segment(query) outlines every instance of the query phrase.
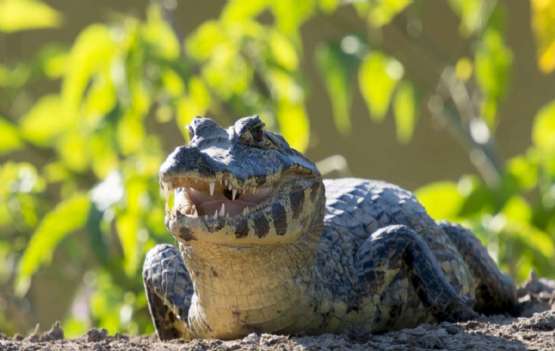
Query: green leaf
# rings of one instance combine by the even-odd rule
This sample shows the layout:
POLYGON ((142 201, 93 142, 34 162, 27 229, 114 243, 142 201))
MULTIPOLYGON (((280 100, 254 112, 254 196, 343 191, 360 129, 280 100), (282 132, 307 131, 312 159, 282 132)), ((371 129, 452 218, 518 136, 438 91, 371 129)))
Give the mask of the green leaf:
POLYGON ((23 137, 32 143, 41 146, 47 146, 55 139, 66 131, 72 123, 71 116, 68 115, 63 108, 59 96, 55 95, 48 95, 40 98, 26 114, 22 117, 21 124, 21 133, 23 137))
POLYGON ((87 143, 87 136, 79 130, 73 130, 72 132, 64 134, 57 143, 56 147, 59 155, 64 164, 71 170, 78 172, 82 172, 86 170, 90 160, 90 152, 87 143))
POLYGON ((379 27, 383 26, 387 24, 398 14, 411 4, 412 0, 380 0, 376 1, 370 1, 368 5, 368 21, 371 25, 375 27, 379 27))
POLYGON ((13 32, 33 29, 57 27, 61 22, 62 17, 59 12, 43 2, 30 0, 0 0, 0 31, 7 32, 13 32))
POLYGON ((148 8, 147 15, 147 21, 143 28, 145 38, 151 46, 155 48, 162 57, 171 60, 177 59, 180 55, 180 46, 179 41, 169 23, 163 19, 162 14, 159 7, 153 5, 148 8))
POLYGON ((132 176, 125 182, 126 206, 125 211, 116 218, 116 225, 118 236, 122 246, 124 255, 124 268, 126 273, 130 275, 135 274, 139 261, 139 232, 141 228, 140 218, 144 215, 145 197, 147 193, 147 184, 144 178, 136 176, 132 176))
POLYGON ((293 0, 281 0, 279 1, 274 1, 270 2, 274 17, 277 29, 289 36, 296 36, 302 24, 309 18, 310 18, 316 9, 316 0, 310 0, 299 1, 293 0))
POLYGON ((92 169, 94 173, 98 178, 102 179, 108 176, 118 165, 118 156, 117 156, 114 137, 115 131, 111 129, 103 129, 103 130, 92 135, 86 140, 87 144, 87 149, 90 150, 91 162, 92 169))
POLYGON ((204 82, 199 77, 192 77, 189 82, 188 92, 177 104, 177 119, 176 119, 178 126, 184 137, 187 141, 188 135, 186 126, 191 122, 194 117, 205 115, 211 103, 211 96, 204 82))
POLYGON ((388 109, 392 94, 397 84, 403 75, 403 67, 400 62, 379 52, 374 52, 367 55, 364 59, 359 71, 359 81, 360 89, 369 109, 370 117, 378 121, 383 120, 388 109))
POLYGON ((351 123, 349 110, 352 99, 352 86, 351 81, 354 74, 355 64, 353 57, 344 53, 338 45, 332 45, 328 44, 317 47, 316 52, 316 63, 324 82, 332 106, 335 125, 339 132, 346 135, 351 129, 351 123))
POLYGON ((124 155, 129 155, 141 149, 145 136, 145 132, 142 120, 134 116, 130 113, 126 113, 118 122, 117 129, 117 133, 118 143, 124 155))
POLYGON ((449 0, 449 4, 454 12, 461 18, 460 28, 459 29, 462 34, 467 37, 481 30, 486 25, 488 16, 490 15, 492 8, 496 3, 492 1, 472 0, 449 0))
POLYGON ((252 68, 243 57, 236 48, 230 46, 220 47, 217 55, 213 56, 210 61, 203 66, 202 74, 208 86, 214 91, 223 99, 228 99, 234 94, 242 94, 250 87, 252 72, 252 68))
POLYGON ((512 62, 512 54, 509 48, 505 45, 502 35, 498 30, 489 29, 483 36, 478 46, 475 57, 476 77, 479 86, 485 97, 484 101, 481 107, 482 114, 490 127, 494 126, 497 110, 497 105, 506 92, 509 82, 509 75, 512 62))
POLYGON ((309 125, 309 121, 303 104, 298 102, 293 102, 285 100, 281 100, 278 104, 277 119, 279 124, 280 132, 292 147, 301 152, 305 151, 308 145, 310 129, 309 125))
POLYGON ((253 0, 246 2, 242 0, 229 0, 222 11, 221 19, 222 17, 223 22, 230 23, 237 23, 246 20, 251 19, 257 16, 269 6, 270 0, 253 0))
POLYGON ((421 202, 432 218, 437 219, 456 219, 464 200, 459 191, 456 183, 444 181, 445 182, 436 182, 425 186, 418 189, 415 193, 420 202, 421 202))
POLYGON ((208 59, 214 55, 217 48, 222 45, 229 43, 228 37, 220 24, 216 21, 206 21, 197 28, 186 40, 187 53, 193 58, 201 61, 208 59))
POLYGON ((81 32, 77 38, 71 50, 62 87, 62 99, 65 106, 72 112, 77 111, 81 103, 85 91, 93 74, 102 71, 109 72, 112 60, 118 48, 111 32, 106 26, 96 24, 88 27, 81 32))
POLYGON ((545 74, 552 72, 555 68, 555 27, 553 24, 555 21, 555 0, 531 0, 532 22, 532 26, 537 45, 538 65, 545 74))
POLYGON ((297 53, 293 44, 289 39, 280 33, 276 31, 272 31, 269 38, 269 42, 273 58, 274 58, 277 64, 288 70, 295 70, 298 65, 298 60, 297 53))
POLYGON ((407 143, 411 139, 413 134, 416 116, 416 106, 414 89, 411 83, 404 80, 399 86, 393 104, 397 129, 397 137, 400 142, 407 143))
POLYGON ((503 229, 510 235, 521 239, 522 242, 531 249, 540 254, 548 258, 553 258, 555 251, 555 244, 549 235, 531 224, 532 214, 532 210, 526 200, 516 195, 509 200, 501 212, 506 221, 505 227, 503 229))
POLYGON ((85 194, 77 194, 61 202, 50 212, 44 217, 33 234, 30 241, 19 262, 16 280, 16 291, 20 296, 26 293, 28 289, 31 277, 42 265, 49 263, 56 248, 63 239, 72 232, 81 228, 85 225, 90 204, 89 197, 85 194))
POLYGON ((542 151, 551 155, 555 155, 555 100, 542 107, 536 116, 533 127, 532 136, 533 143, 542 151))
POLYGON ((131 213, 126 213, 118 216, 116 219, 116 226, 118 235, 123 249, 124 257, 124 269, 126 273, 130 275, 135 273, 138 262, 138 242, 137 238, 139 229, 139 222, 137 216, 131 213))
POLYGON ((518 183, 521 188, 525 190, 530 190, 536 186, 538 179, 538 169, 536 163, 529 157, 521 156, 517 156, 510 159, 507 164, 507 171, 518 183))
POLYGON ((19 132, 16 126, 15 126, 6 119, 0 116, 0 154, 5 154, 19 149, 24 145, 19 135, 19 132))
POLYGON ((98 121, 107 115, 115 106, 117 98, 116 94, 116 89, 109 74, 104 73, 98 75, 93 78, 87 95, 83 101, 82 112, 83 116, 92 122, 94 121, 98 121))
POLYGON ((335 11, 340 4, 340 0, 319 0, 318 3, 319 7, 323 12, 327 14, 332 13, 335 11))

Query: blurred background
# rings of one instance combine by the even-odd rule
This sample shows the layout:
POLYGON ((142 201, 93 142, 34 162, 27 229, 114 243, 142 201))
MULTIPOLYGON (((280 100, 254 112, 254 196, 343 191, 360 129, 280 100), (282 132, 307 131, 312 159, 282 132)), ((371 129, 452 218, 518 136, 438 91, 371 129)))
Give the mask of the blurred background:
POLYGON ((212 116, 225 126, 244 115, 259 114, 270 128, 281 132, 291 144, 308 155, 327 177, 350 176, 388 180, 414 191, 434 217, 460 221, 474 230, 506 273, 522 283, 533 270, 546 277, 555 277, 555 42, 555 0, 508 1, 480 0, 290 0, 214 1, 0 0, 0 331, 7 334, 30 332, 39 322, 44 330, 55 320, 62 320, 67 335, 78 335, 91 326, 103 327, 112 332, 152 333, 141 281, 143 255, 157 242, 173 242, 163 225, 163 205, 157 182, 158 166, 170 151, 187 140, 185 125, 196 115, 212 116))

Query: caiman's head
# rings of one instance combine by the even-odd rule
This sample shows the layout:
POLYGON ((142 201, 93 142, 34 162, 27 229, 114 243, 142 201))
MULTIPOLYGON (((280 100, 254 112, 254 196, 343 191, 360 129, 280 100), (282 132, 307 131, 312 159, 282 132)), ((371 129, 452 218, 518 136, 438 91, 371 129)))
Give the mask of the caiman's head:
POLYGON ((258 116, 241 118, 231 127, 224 129, 210 118, 195 118, 188 127, 191 139, 188 145, 175 148, 160 168, 160 180, 163 191, 173 194, 173 201, 169 200, 166 216, 166 225, 175 237, 182 242, 198 240, 227 245, 277 244, 294 242, 313 225, 319 225, 322 220, 324 205, 324 189, 320 175, 315 165, 301 154, 290 147, 280 135, 264 130, 264 125, 258 116))

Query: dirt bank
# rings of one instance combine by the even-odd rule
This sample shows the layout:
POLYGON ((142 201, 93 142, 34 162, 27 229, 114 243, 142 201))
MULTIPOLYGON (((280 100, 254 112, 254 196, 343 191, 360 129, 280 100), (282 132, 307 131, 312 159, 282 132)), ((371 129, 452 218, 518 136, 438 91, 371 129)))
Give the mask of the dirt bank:
POLYGON ((196 340, 189 342, 174 341, 162 343, 153 336, 130 337, 117 334, 109 337, 104 330, 92 329, 81 337, 74 339, 64 339, 63 331, 57 324, 45 333, 34 333, 24 338, 19 336, 9 338, 0 334, 0 350, 137 350, 261 350, 333 350, 350 349, 361 350, 376 349, 399 350, 428 350, 432 349, 463 350, 555 350, 555 281, 533 279, 520 289, 521 317, 496 316, 484 317, 477 320, 461 323, 442 323, 438 325, 422 325, 416 328, 376 335, 324 335, 316 337, 293 337, 265 334, 260 335, 252 334, 240 340, 231 341, 209 340, 196 340))

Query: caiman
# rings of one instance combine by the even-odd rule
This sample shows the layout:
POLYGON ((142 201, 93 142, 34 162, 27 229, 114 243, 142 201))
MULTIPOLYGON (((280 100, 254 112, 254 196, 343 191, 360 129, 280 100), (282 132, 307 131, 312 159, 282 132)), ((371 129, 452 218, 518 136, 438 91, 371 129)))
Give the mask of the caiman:
POLYGON ((513 310, 516 303, 515 287, 511 279, 501 273, 487 251, 470 231, 458 225, 433 220, 411 192, 385 182, 351 178, 323 180, 315 164, 290 146, 279 134, 267 131, 259 116, 241 118, 226 130, 210 118, 195 118, 188 127, 191 142, 175 149, 162 164, 159 175, 162 191, 167 194, 166 225, 178 245, 160 244, 149 251, 144 262, 143 277, 151 316, 160 339, 185 338, 238 338, 253 332, 303 335, 352 331, 379 332, 441 321, 455 321, 473 319, 480 313, 501 313, 513 310))

